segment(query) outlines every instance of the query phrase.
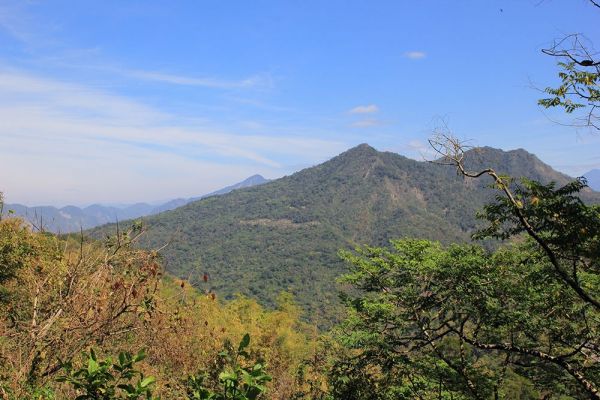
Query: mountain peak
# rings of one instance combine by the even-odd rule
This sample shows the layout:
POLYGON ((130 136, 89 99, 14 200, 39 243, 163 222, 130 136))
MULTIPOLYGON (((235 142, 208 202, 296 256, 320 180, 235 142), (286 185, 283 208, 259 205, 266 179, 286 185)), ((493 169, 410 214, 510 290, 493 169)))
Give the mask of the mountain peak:
MULTIPOLYGON (((151 248, 153 244, 168 242, 176 231, 178 237, 163 251, 170 272, 182 278, 197 270, 198 260, 202 260, 202 268, 212 274, 214 288, 226 299, 238 293, 258 298, 267 304, 275 304, 275 294, 282 290, 290 290, 307 310, 307 314, 318 318, 335 309, 337 291, 333 282, 345 267, 337 256, 338 250, 359 244, 385 245, 394 237, 417 237, 448 242, 468 241, 478 222, 474 214, 497 193, 487 188, 489 180, 462 180, 452 169, 410 159, 391 152, 380 152, 366 144, 361 144, 326 162, 249 190, 233 190, 218 199, 206 199, 147 219, 148 230, 140 242, 141 246, 151 248)), ((472 166, 494 167, 499 173, 545 181, 562 179, 559 173, 547 169, 542 162, 523 151, 506 152, 489 147, 469 153, 476 157, 472 166)), ((94 237, 104 237, 110 226, 93 231, 94 237)))
POLYGON ((481 147, 476 147, 472 148, 465 152, 465 154, 475 154, 485 156, 503 156, 510 155, 518 157, 533 157, 537 158, 535 155, 522 148, 515 149, 511 150, 505 150, 493 147, 487 146, 483 146, 481 147))
POLYGON ((331 160, 347 160, 367 159, 375 157, 381 153, 366 143, 362 143, 343 152, 336 157, 331 160))
MULTIPOLYGON (((322 170, 323 168, 336 170, 337 173, 348 174, 352 174, 352 171, 363 171, 362 175, 364 175, 364 169, 371 169, 374 163, 380 163, 381 153, 366 143, 364 143, 347 150, 326 162, 315 167, 318 170, 322 170)), ((304 172, 300 170, 298 173, 302 174, 304 172)))
POLYGON ((378 153, 378 151, 367 143, 363 143, 358 145, 347 150, 345 153, 354 153, 358 152, 363 153, 378 153))
POLYGON ((465 165, 468 170, 475 171, 479 171, 490 167, 495 169, 498 173, 511 175, 516 178, 520 178, 526 176, 531 179, 546 183, 553 181, 562 186, 573 179, 568 176, 555 170, 550 166, 542 161, 535 155, 521 148, 507 151, 487 146, 485 147, 477 147, 465 152, 465 165))
POLYGON ((268 180, 261 175, 259 174, 255 174, 245 179, 244 181, 240 182, 240 184, 245 183, 258 184, 267 182, 268 180))

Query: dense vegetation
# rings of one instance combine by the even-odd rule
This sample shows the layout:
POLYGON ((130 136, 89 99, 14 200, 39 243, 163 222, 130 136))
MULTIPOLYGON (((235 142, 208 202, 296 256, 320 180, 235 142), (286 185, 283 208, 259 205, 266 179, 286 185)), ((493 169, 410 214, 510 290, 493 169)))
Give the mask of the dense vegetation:
POLYGON ((434 399, 480 399, 599 398, 600 291, 600 207, 586 205, 578 195, 585 186, 582 180, 560 187, 524 180, 519 185, 488 170, 501 194, 479 214, 487 223, 475 236, 506 239, 517 235, 519 240, 491 252, 475 244, 446 245, 426 240, 406 239, 393 241, 393 248, 361 247, 342 255, 350 270, 341 280, 347 285, 344 298, 349 317, 331 332, 318 334, 315 329, 299 321, 300 311, 287 294, 280 294, 277 308, 269 312, 253 300, 241 298, 221 304, 210 288, 210 275, 202 275, 204 293, 175 278, 162 275, 158 253, 131 247, 142 233, 137 225, 102 244, 32 232, 17 219, 0 220, 1 294, 0 393, 3 398, 139 399, 144 398, 232 399, 434 399))
MULTIPOLYGON (((164 276, 157 253, 133 249, 131 244, 141 232, 133 230, 112 238, 106 245, 59 238, 49 234, 33 232, 18 219, 0 220, 0 286, 2 297, 0 304, 0 398, 13 399, 75 398, 75 390, 86 382, 93 386, 119 391, 107 376, 120 377, 116 364, 137 361, 133 355, 146 348, 147 357, 142 362, 129 366, 126 375, 134 385, 151 376, 157 381, 150 386, 153 392, 166 398, 185 398, 191 377, 202 378, 204 387, 210 390, 220 387, 220 373, 232 372, 223 351, 231 351, 229 343, 239 343, 247 333, 253 340, 245 349, 245 358, 237 360, 239 368, 255 367, 259 361, 266 364, 273 379, 267 386, 272 397, 286 399, 305 385, 295 375, 304 359, 316 351, 315 329, 298 322, 299 309, 293 304, 289 295, 282 294, 275 310, 267 311, 253 300, 242 298, 223 304, 211 295, 194 290, 187 282, 164 276), (140 371, 145 378, 139 380, 136 371, 140 371), (93 360, 90 351, 96 349, 93 360)), ((122 378, 117 384, 128 384, 122 378)))
MULTIPOLYGON (((201 201, 148 220, 151 229, 145 237, 140 223, 124 224, 111 237, 106 229, 93 232, 104 241, 34 232, 19 219, 0 219, 0 399, 207 399, 220 400, 297 399, 329 400, 456 399, 600 399, 600 208, 598 195, 587 191, 585 179, 568 180, 522 150, 506 153, 487 148, 465 152, 460 142, 443 133, 430 142, 448 168, 412 161, 362 145, 321 165, 261 187, 201 201), (331 315, 335 290, 329 281, 341 272, 344 321, 325 333, 301 320, 302 312, 289 293, 272 294, 279 288, 289 288, 307 311, 331 315), (231 295, 237 291, 255 296, 273 307, 265 310, 256 300, 231 295), (351 251, 344 250, 355 243, 368 243, 351 251), (188 281, 165 273, 164 266, 188 281), (164 252, 152 250, 170 241, 164 252), (530 177, 517 181, 504 174, 530 177), (470 238, 491 241, 467 244, 470 238), (333 256, 342 247, 341 262, 333 256), (475 210, 483 222, 476 227, 475 210), (488 183, 496 192, 484 189, 488 183)), ((583 126, 598 129, 598 63, 576 40, 575 47, 564 49, 560 42, 546 53, 563 58, 560 87, 545 89, 550 98, 539 100, 542 107, 562 107, 569 113, 584 109, 583 126)))
MULTIPOLYGON (((475 214, 493 195, 486 187, 489 182, 460 178, 452 169, 431 163, 414 161, 393 153, 379 152, 366 145, 361 145, 317 166, 257 187, 238 191, 222 196, 202 200, 145 220, 149 232, 139 241, 144 248, 162 248, 166 268, 170 273, 198 284, 206 271, 212 277, 211 286, 218 295, 229 299, 239 293, 258 299, 263 305, 275 305, 276 295, 282 290, 291 292, 312 320, 324 324, 340 311, 335 280, 347 268, 337 255, 338 250, 361 244, 387 245, 390 239, 404 237, 417 237, 449 243, 469 241, 477 224, 475 214)), ((475 169, 487 163, 505 173, 515 176, 525 176, 544 182, 555 181, 565 184, 569 178, 556 172, 524 150, 505 152, 489 148, 480 148, 467 153, 467 163, 475 169)), ((93 231, 93 236, 100 239, 106 234, 114 234, 117 226, 112 225, 93 231)))
MULTIPOLYGON (((599 398, 600 367, 598 362, 600 335, 600 309, 597 295, 600 282, 600 207, 586 207, 570 194, 578 190, 579 182, 558 190, 529 182, 518 201, 530 203, 524 208, 525 222, 534 226, 542 245, 533 239, 489 253, 475 245, 454 245, 444 248, 437 243, 421 240, 395 240, 393 250, 366 247, 344 255, 353 268, 343 279, 361 289, 359 296, 349 296, 346 301, 352 312, 340 329, 341 341, 356 351, 339 365, 341 375, 351 378, 334 389, 341 398, 427 398, 436 392, 443 398, 551 398, 599 398), (364 393, 356 395, 357 384, 364 393)), ((486 216, 491 224, 480 234, 503 236, 526 230, 520 221, 498 221, 504 216, 515 216, 516 212, 503 209, 506 198, 487 208, 486 216)))

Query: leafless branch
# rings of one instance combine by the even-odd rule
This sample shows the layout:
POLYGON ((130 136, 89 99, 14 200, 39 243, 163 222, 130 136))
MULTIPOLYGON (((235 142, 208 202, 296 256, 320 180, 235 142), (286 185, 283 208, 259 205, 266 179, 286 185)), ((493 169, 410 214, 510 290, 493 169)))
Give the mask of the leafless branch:
POLYGON ((465 155, 466 151, 469 147, 464 145, 461 141, 455 138, 447 129, 442 130, 438 130, 429 141, 433 148, 441 156, 439 164, 454 166, 459 174, 466 177, 474 178, 478 178, 484 175, 488 175, 493 179, 495 184, 504 194, 510 203, 519 222, 525 231, 542 249, 548 258, 559 278, 575 291, 578 296, 585 302, 589 304, 600 311, 600 301, 590 294, 575 280, 571 277, 569 272, 565 271, 562 266, 557 255, 547 242, 538 234, 523 212, 522 204, 517 201, 506 179, 500 176, 494 169, 488 168, 476 171, 470 171, 465 168, 465 155))

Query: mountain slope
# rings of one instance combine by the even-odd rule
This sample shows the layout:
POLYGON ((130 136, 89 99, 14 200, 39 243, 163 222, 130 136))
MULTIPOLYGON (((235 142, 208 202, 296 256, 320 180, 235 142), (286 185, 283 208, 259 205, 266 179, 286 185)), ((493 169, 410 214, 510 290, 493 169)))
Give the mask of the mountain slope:
POLYGON ((596 191, 600 191, 600 169, 594 169, 590 171, 584 174, 584 175, 588 181, 588 183, 589 187, 596 191))
POLYGON ((172 200, 153 209, 148 215, 157 214, 161 212, 168 211, 182 206, 191 202, 199 200, 208 197, 226 194, 234 190, 263 184, 269 181, 269 180, 260 175, 256 174, 249 177, 242 181, 202 196, 184 199, 182 198, 172 200))
POLYGON ((87 229, 117 221, 133 219, 174 209, 189 203, 206 197, 225 194, 237 189, 258 185, 269 181, 259 175, 253 175, 243 181, 202 196, 185 199, 175 199, 161 205, 155 206, 145 203, 138 203, 121 207, 107 206, 96 204, 83 208, 68 206, 60 208, 49 206, 28 207, 20 204, 5 204, 4 211, 12 210, 15 214, 25 219, 37 228, 42 228, 47 231, 58 233, 76 232, 82 229, 87 229))
MULTIPOLYGON (((393 153, 379 152, 367 145, 360 145, 322 164, 259 186, 233 192, 223 196, 204 199, 147 219, 148 231, 141 244, 146 247, 157 248, 169 243, 163 252, 166 268, 174 274, 195 280, 208 271, 214 289, 220 295, 229 297, 236 293, 251 295, 271 305, 280 290, 290 290, 308 311, 312 319, 331 316, 338 301, 334 280, 345 269, 337 255, 339 248, 349 248, 358 244, 385 245, 392 238, 408 236, 439 240, 446 243, 468 240, 476 224, 474 213, 496 193, 484 187, 491 182, 485 179, 475 180, 459 178, 452 168, 431 163, 415 161, 393 153)), ((489 148, 482 148, 468 152, 467 163, 474 167, 491 165, 503 173, 546 181, 567 182, 570 178, 555 171, 524 150, 505 152, 489 148)), ((104 227, 91 233, 97 237, 105 234, 115 227, 104 227)))

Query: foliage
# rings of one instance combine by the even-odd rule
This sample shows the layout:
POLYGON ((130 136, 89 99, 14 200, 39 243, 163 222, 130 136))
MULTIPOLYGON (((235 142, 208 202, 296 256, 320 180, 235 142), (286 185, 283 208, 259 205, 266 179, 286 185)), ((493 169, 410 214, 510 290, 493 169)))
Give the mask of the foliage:
POLYGON ((600 310, 596 305, 596 295, 600 288, 600 245, 600 215, 598 206, 587 206, 575 195, 585 184, 580 180, 560 188, 527 180, 513 192, 505 186, 499 187, 503 194, 481 214, 490 224, 476 236, 506 238, 525 232, 531 239, 490 253, 477 246, 455 245, 445 248, 439 244, 423 240, 403 240, 393 242, 394 250, 368 247, 359 248, 355 253, 342 253, 352 268, 343 280, 360 290, 358 294, 346 296, 346 303, 350 310, 349 317, 339 330, 340 340, 351 352, 339 360, 333 374, 334 390, 339 398, 446 398, 519 398, 516 393, 527 398, 558 396, 598 398, 600 331, 600 310), (378 397, 369 397, 368 391, 376 392, 378 397))
POLYGON ((9 302, 12 291, 9 286, 10 281, 14 279, 19 271, 27 261, 31 257, 36 253, 36 249, 40 243, 30 240, 30 234, 27 228, 23 227, 20 223, 14 220, 8 220, 0 223, 0 304, 9 302))
POLYGON ((577 69, 577 64, 574 62, 565 63, 561 62, 557 64, 563 69, 559 74, 561 81, 561 85, 556 88, 547 87, 544 91, 554 97, 539 99, 539 104, 546 108, 555 107, 561 107, 569 114, 580 108, 584 108, 589 105, 581 102, 585 101, 592 105, 600 103, 600 85, 599 74, 596 72, 582 71, 577 69))
POLYGON ((63 241, 52 235, 32 232, 17 219, 8 218, 0 221, 0 250, 3 268, 11 272, 2 283, 3 293, 10 293, 4 304, 0 304, 0 376, 7 376, 8 383, 4 386, 18 396, 20 388, 44 386, 60 369, 60 359, 67 363, 84 348, 94 343, 118 342, 126 338, 128 333, 140 329, 153 310, 154 297, 160 277, 160 267, 154 254, 131 248, 131 237, 135 232, 123 233, 113 245, 104 248, 97 243, 69 240, 63 241))
MULTIPOLYGON (((577 111, 583 112, 576 119, 573 125, 577 127, 585 127, 600 130, 600 117, 597 112, 600 105, 600 63, 597 53, 593 51, 593 46, 580 34, 571 34, 554 43, 549 49, 544 49, 543 53, 563 60, 558 63, 560 70, 559 74, 560 82, 559 87, 548 87, 543 91, 551 96, 539 100, 538 104, 546 108, 561 108, 568 114, 577 114, 577 111)), ((596 2, 590 1, 596 7, 600 7, 596 2)))
MULTIPOLYGON (((223 196, 208 198, 147 219, 148 231, 139 244, 149 249, 168 246, 161 251, 167 270, 199 287, 210 288, 221 298, 231 300, 238 293, 257 299, 264 305, 275 307, 278 292, 290 291, 305 311, 305 315, 322 328, 328 328, 341 312, 335 279, 347 269, 337 256, 338 249, 352 247, 357 244, 387 245, 390 239, 400 237, 418 237, 441 241, 446 244, 454 242, 467 242, 478 224, 474 213, 493 198, 483 181, 463 180, 448 169, 432 163, 414 161, 393 153, 379 152, 367 145, 361 145, 325 163, 257 187, 236 191, 223 196), (211 280, 207 286, 202 280, 203 272, 209 273, 211 280)), ((556 181, 565 184, 568 179, 523 150, 505 152, 489 148, 480 148, 468 153, 471 164, 478 165, 488 162, 505 173, 517 176, 527 176, 542 182, 556 181)), ((112 225, 91 232, 93 237, 101 238, 116 228, 112 225)))
POLYGON ((490 224, 475 236, 481 238, 491 237, 504 239, 523 233, 529 235, 548 259, 557 277, 573 290, 586 303, 600 312, 600 300, 596 296, 596 289, 600 281, 600 206, 587 206, 577 195, 586 185, 584 178, 580 178, 556 190, 554 183, 543 185, 537 182, 523 179, 522 184, 514 188, 514 195, 497 197, 496 202, 485 207, 480 216, 490 224))
POLYGON ((9 295, 7 302, 0 304, 0 399, 59 399, 77 397, 73 387, 53 381, 60 372, 61 361, 69 364, 84 349, 94 346, 107 355, 123 351, 135 354, 139 348, 148 349, 148 357, 135 369, 158 380, 153 386, 153 394, 165 398, 185 398, 184 378, 201 370, 212 372, 210 390, 217 390, 218 372, 223 368, 223 357, 218 355, 225 341, 238 342, 248 332, 253 339, 252 345, 245 349, 252 360, 264 360, 272 369, 273 380, 265 383, 271 399, 290 399, 305 383, 296 381, 296 373, 306 358, 312 358, 316 350, 316 329, 299 321, 301 311, 289 294, 281 294, 274 309, 268 311, 253 300, 242 297, 223 303, 210 292, 211 279, 204 283, 206 290, 198 290, 189 283, 161 273, 160 260, 156 252, 139 250, 131 247, 132 242, 141 232, 123 231, 103 243, 83 241, 78 238, 61 238, 45 233, 33 232, 18 219, 7 218, 0 221, 0 246, 3 258, 16 266, 13 275, 1 283, 9 295))
POLYGON ((142 350, 135 355, 125 352, 120 352, 118 358, 115 362, 110 358, 103 360, 98 360, 94 350, 90 349, 90 353, 85 355, 87 359, 87 365, 82 366, 78 369, 74 368, 71 360, 61 365, 64 374, 58 377, 56 381, 69 383, 79 394, 75 400, 107 400, 128 399, 132 400, 144 398, 152 399, 151 385, 156 381, 154 377, 144 377, 143 373, 135 368, 135 364, 141 361, 146 357, 142 350), (131 382, 136 376, 138 381, 131 382))
POLYGON ((344 279, 360 288, 363 295, 346 299, 352 312, 340 331, 342 343, 357 352, 337 365, 336 379, 346 385, 336 385, 336 392, 359 393, 353 386, 361 376, 364 396, 339 398, 370 398, 367 393, 373 390, 380 393, 380 398, 394 398, 405 392, 405 398, 424 397, 439 393, 456 398, 487 398, 494 395, 512 399, 505 391, 516 382, 506 376, 517 376, 540 392, 544 391, 578 397, 585 393, 585 382, 590 383, 598 380, 600 371, 594 361, 600 336, 598 330, 600 315, 588 307, 554 275, 549 263, 529 245, 503 249, 491 254, 475 246, 452 246, 446 249, 435 243, 415 240, 394 242, 395 251, 373 248, 360 249, 357 254, 344 254, 353 265, 352 270, 344 279))
POLYGON ((207 374, 200 374, 189 378, 187 383, 188 389, 188 398, 195 400, 256 400, 261 398, 266 391, 265 384, 273 378, 265 372, 265 367, 261 361, 245 366, 240 364, 251 356, 246 350, 250 343, 250 337, 247 333, 242 339, 236 351, 234 351, 230 343, 226 343, 224 350, 218 354, 222 359, 222 370, 219 372, 218 377, 220 388, 215 391, 211 390, 203 385, 207 374))
POLYGON ((252 360, 264 360, 269 366, 273 380, 268 383, 270 399, 289 399, 299 388, 300 383, 295 383, 295 372, 306 356, 310 357, 316 350, 314 345, 315 329, 299 322, 299 310, 287 294, 279 296, 278 305, 275 310, 266 310, 254 300, 241 297, 223 304, 208 295, 199 292, 186 283, 182 288, 168 277, 163 284, 158 307, 161 311, 154 316, 150 328, 137 339, 151 350, 149 354, 149 364, 160 366, 160 370, 151 372, 159 379, 159 384, 168 384, 172 389, 162 392, 166 398, 168 393, 173 397, 185 391, 185 387, 179 381, 183 375, 196 375, 200 369, 210 374, 203 383, 215 391, 219 385, 218 372, 223 369, 224 358, 218 355, 224 342, 239 342, 247 332, 252 338, 252 345, 245 350, 252 360))

